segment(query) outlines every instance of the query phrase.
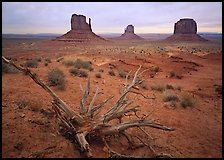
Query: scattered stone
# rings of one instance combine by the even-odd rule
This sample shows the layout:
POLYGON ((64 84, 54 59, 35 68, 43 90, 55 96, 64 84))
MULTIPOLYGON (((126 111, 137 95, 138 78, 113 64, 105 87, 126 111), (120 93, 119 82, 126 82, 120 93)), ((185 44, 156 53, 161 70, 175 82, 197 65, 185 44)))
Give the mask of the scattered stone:
POLYGON ((25 114, 20 115, 21 118, 24 118, 25 116, 25 114))

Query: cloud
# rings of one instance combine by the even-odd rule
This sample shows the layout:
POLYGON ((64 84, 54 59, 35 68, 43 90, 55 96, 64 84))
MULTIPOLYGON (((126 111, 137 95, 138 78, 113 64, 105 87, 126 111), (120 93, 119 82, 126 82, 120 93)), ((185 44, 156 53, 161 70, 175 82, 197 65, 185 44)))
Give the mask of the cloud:
POLYGON ((66 33, 70 28, 70 21, 71 15, 75 13, 84 15, 88 18, 92 18, 92 25, 93 29, 96 33, 105 32, 114 32, 120 30, 121 33, 128 24, 133 24, 137 30, 137 28, 150 28, 154 27, 158 30, 164 31, 164 27, 168 27, 167 32, 172 32, 173 24, 181 18, 188 17, 195 19, 198 24, 198 26, 208 28, 210 25, 214 28, 222 28, 222 2, 148 2, 3 2, 2 13, 2 22, 3 32, 11 31, 16 32, 37 32, 44 32, 51 30, 58 33, 66 33))

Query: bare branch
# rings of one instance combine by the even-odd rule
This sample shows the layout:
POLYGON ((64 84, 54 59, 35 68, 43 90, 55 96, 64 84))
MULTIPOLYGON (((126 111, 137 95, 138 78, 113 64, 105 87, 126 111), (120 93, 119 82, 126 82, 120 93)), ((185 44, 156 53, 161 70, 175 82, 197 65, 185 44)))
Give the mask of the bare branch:
POLYGON ((87 114, 91 116, 92 111, 92 107, 94 103, 99 92, 99 88, 98 86, 94 95, 94 97, 93 97, 88 109, 87 114))
POLYGON ((89 95, 90 87, 90 78, 88 78, 87 87, 80 102, 80 114, 84 114, 86 111, 85 107, 85 103, 89 95))

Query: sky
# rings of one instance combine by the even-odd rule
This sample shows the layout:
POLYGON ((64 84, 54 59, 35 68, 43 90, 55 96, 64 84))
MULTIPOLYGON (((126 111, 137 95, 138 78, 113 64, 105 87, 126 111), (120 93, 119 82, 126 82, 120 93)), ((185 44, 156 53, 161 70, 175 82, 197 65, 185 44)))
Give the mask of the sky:
POLYGON ((123 33, 126 26, 130 24, 134 25, 135 33, 173 33, 174 25, 179 19, 186 18, 193 18, 197 23, 198 32, 217 32, 222 33, 222 2, 2 2, 2 33, 26 34, 27 33, 52 33, 63 34, 67 32, 71 29, 71 18, 72 14, 78 14, 85 15, 88 24, 88 18, 91 18, 92 31, 97 34, 108 33, 123 33))

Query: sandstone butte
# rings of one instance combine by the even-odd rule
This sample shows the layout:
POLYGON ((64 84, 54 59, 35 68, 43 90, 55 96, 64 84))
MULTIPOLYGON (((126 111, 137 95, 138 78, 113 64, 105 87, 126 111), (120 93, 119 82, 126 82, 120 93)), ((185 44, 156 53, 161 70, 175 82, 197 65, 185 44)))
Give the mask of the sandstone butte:
POLYGON ((174 34, 171 36, 166 38, 165 41, 209 41, 203 38, 199 35, 197 33, 197 24, 194 19, 186 18, 180 20, 174 24, 174 34))
POLYGON ((89 17, 89 23, 86 22, 86 17, 83 15, 81 15, 73 14, 71 18, 71 30, 65 34, 53 40, 59 41, 74 42, 93 42, 102 41, 106 41, 105 39, 97 35, 92 31, 91 24, 91 20, 89 17))

